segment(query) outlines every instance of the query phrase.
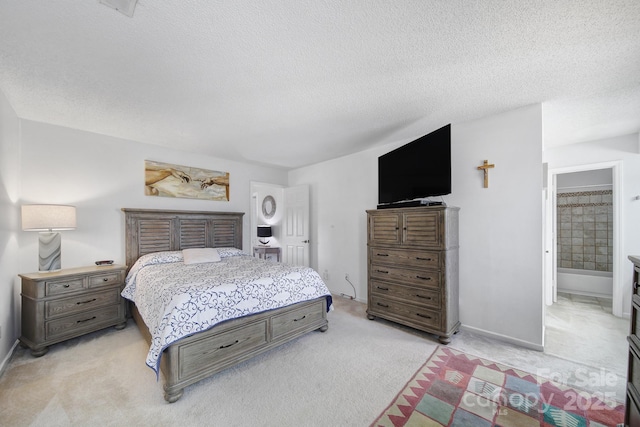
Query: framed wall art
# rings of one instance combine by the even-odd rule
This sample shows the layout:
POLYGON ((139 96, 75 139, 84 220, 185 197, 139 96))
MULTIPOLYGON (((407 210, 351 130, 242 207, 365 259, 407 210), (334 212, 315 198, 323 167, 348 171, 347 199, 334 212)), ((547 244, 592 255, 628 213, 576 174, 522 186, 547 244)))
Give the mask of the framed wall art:
POLYGON ((229 201, 229 173, 198 168, 145 160, 145 195, 152 196, 202 199, 220 201, 229 201))

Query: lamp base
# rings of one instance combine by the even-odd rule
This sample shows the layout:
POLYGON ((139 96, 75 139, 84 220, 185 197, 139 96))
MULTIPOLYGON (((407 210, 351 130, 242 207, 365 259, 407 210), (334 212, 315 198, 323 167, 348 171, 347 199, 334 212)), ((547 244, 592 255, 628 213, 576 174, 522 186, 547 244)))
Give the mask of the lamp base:
POLYGON ((61 234, 57 232, 39 232, 39 271, 55 271, 61 269, 61 234))

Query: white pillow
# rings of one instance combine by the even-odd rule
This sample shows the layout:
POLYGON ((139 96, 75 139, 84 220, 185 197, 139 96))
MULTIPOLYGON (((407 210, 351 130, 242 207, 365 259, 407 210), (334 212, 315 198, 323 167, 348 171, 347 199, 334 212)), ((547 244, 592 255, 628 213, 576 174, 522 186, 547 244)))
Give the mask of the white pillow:
POLYGON ((191 248, 189 249, 185 249, 181 252, 183 252, 184 264, 208 263, 213 262, 219 262, 221 259, 218 252, 216 248, 191 248))

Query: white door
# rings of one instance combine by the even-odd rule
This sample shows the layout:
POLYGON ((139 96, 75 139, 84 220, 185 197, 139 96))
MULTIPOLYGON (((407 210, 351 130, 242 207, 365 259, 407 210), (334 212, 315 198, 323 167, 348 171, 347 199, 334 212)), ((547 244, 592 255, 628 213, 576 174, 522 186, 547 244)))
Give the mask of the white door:
POLYGON ((284 207, 285 211, 284 218, 282 242, 282 258, 283 262, 291 265, 306 266, 310 266, 309 257, 309 185, 301 185, 284 189, 284 207))

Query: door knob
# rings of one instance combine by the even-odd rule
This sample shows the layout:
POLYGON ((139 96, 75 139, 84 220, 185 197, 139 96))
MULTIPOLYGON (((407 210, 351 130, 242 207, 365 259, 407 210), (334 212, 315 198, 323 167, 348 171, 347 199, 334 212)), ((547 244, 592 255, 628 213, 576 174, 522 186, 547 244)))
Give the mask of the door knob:
POLYGON ((309 240, 303 240, 302 243, 309 243, 309 240))

